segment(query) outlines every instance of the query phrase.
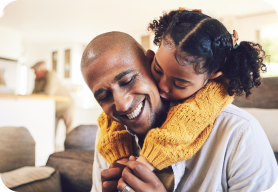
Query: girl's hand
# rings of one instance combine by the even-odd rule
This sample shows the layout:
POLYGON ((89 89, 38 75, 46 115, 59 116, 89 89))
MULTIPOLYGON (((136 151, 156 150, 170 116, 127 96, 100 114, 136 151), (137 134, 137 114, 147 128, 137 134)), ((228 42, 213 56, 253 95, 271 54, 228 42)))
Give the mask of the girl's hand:
POLYGON ((115 162, 123 165, 126 165, 129 160, 129 158, 123 158, 118 160, 115 162))
POLYGON ((152 171, 154 170, 154 166, 153 168, 152 164, 149 163, 143 156, 139 156, 136 161, 137 161, 144 164, 145 165, 152 171))
POLYGON ((152 192, 158 192, 156 191, 163 192, 167 192, 164 186, 158 178, 147 166, 143 164, 138 161, 130 160, 126 165, 122 173, 122 177, 119 181, 117 187, 118 191, 122 191, 127 185, 131 187, 131 188, 130 192, 141 192, 145 191, 152 192))

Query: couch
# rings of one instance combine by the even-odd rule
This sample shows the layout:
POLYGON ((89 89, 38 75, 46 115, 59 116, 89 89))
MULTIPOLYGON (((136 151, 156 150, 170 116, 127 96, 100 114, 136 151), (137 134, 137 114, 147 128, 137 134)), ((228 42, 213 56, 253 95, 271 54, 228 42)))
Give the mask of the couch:
POLYGON ((60 152, 56 152, 50 155, 46 165, 52 167, 60 173, 62 190, 64 192, 90 192, 92 185, 92 173, 94 157, 95 136, 97 131, 97 125, 80 125, 74 129, 67 135, 64 143, 65 151, 60 152))
POLYGON ((14 191, 23 192, 62 192, 60 181, 60 175, 58 171, 51 167, 47 166, 39 167, 35 167, 35 142, 29 131, 23 127, 0 127, 0 159, 1 157, 0 166, 0 175, 2 180, 6 187, 14 191))
POLYGON ((275 155, 277 161, 278 163, 278 77, 273 77, 269 78, 263 78, 261 86, 253 89, 251 98, 248 101, 244 96, 239 97, 235 97, 233 104, 247 111, 252 115, 259 121, 267 136, 275 155))

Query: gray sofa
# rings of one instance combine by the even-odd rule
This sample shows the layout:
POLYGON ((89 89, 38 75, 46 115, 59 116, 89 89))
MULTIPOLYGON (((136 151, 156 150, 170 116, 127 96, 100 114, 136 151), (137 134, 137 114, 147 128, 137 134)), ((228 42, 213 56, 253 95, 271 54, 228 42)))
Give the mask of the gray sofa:
POLYGON ((30 133, 26 128, 22 127, 0 127, 0 168, 0 172, 1 178, 6 187, 14 191, 21 192, 61 192, 60 175, 58 171, 51 167, 46 166, 40 167, 35 167, 35 142, 30 133))
POLYGON ((67 135, 64 143, 65 151, 60 152, 56 152, 50 155, 46 165, 42 167, 35 167, 35 142, 30 133, 25 127, 0 127, 0 155, 1 159, 0 164, 0 175, 3 182, 9 189, 20 192, 90 192, 92 185, 92 172, 94 157, 95 136, 98 127, 94 125, 80 125, 73 130, 67 135))
POLYGON ((67 135, 64 143, 65 151, 60 152, 56 152, 50 155, 46 165, 52 167, 60 173, 62 190, 64 192, 90 192, 92 185, 92 174, 94 155, 95 137, 97 130, 97 125, 81 125, 77 127, 67 135))
POLYGON ((236 97, 233 104, 247 111, 253 115, 260 123, 263 128, 274 151, 277 162, 278 162, 278 77, 274 77, 270 78, 262 78, 262 85, 252 91, 252 95, 249 101, 244 97, 236 97))

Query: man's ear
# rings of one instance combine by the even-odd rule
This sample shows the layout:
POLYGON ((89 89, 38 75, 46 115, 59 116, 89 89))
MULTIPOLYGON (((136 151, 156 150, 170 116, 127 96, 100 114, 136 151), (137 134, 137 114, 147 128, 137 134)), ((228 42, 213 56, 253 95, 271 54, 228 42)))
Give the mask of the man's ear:
POLYGON ((223 75, 223 73, 224 72, 220 71, 216 73, 209 78, 209 80, 215 79, 223 75))
POLYGON ((155 53, 151 50, 149 49, 148 49, 146 54, 148 63, 150 66, 152 62, 154 58, 155 53))

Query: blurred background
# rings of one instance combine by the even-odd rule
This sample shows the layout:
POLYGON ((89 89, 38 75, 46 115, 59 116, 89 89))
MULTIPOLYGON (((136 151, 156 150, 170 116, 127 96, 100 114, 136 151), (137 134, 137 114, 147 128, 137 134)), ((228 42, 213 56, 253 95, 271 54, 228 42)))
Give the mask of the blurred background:
MULTIPOLYGON (((6 83, 1 85, 0 92, 18 95, 31 95, 34 85, 35 74, 30 67, 39 61, 45 60, 48 69, 56 71, 59 78, 70 92, 75 104, 74 126, 82 124, 96 124, 96 119, 101 110, 95 101, 92 94, 85 84, 80 71, 80 59, 85 46, 96 36, 102 33, 110 31, 121 31, 132 35, 144 48, 156 51, 157 47, 153 45, 153 35, 147 31, 148 24, 152 19, 160 17, 163 12, 182 7, 189 9, 202 9, 203 13, 218 19, 223 22, 230 32, 235 28, 239 35, 239 41, 250 41, 259 42, 270 56, 267 61, 268 72, 263 74, 264 78, 278 76, 278 18, 275 9, 267 2, 260 0, 235 0, 231 1, 221 0, 177 0, 173 1, 161 0, 143 0, 139 1, 129 0, 19 0, 9 3, 0 14, 0 74, 6 83)), ((60 122, 58 129, 58 138, 57 143, 62 145, 65 131, 64 124, 60 122)))

